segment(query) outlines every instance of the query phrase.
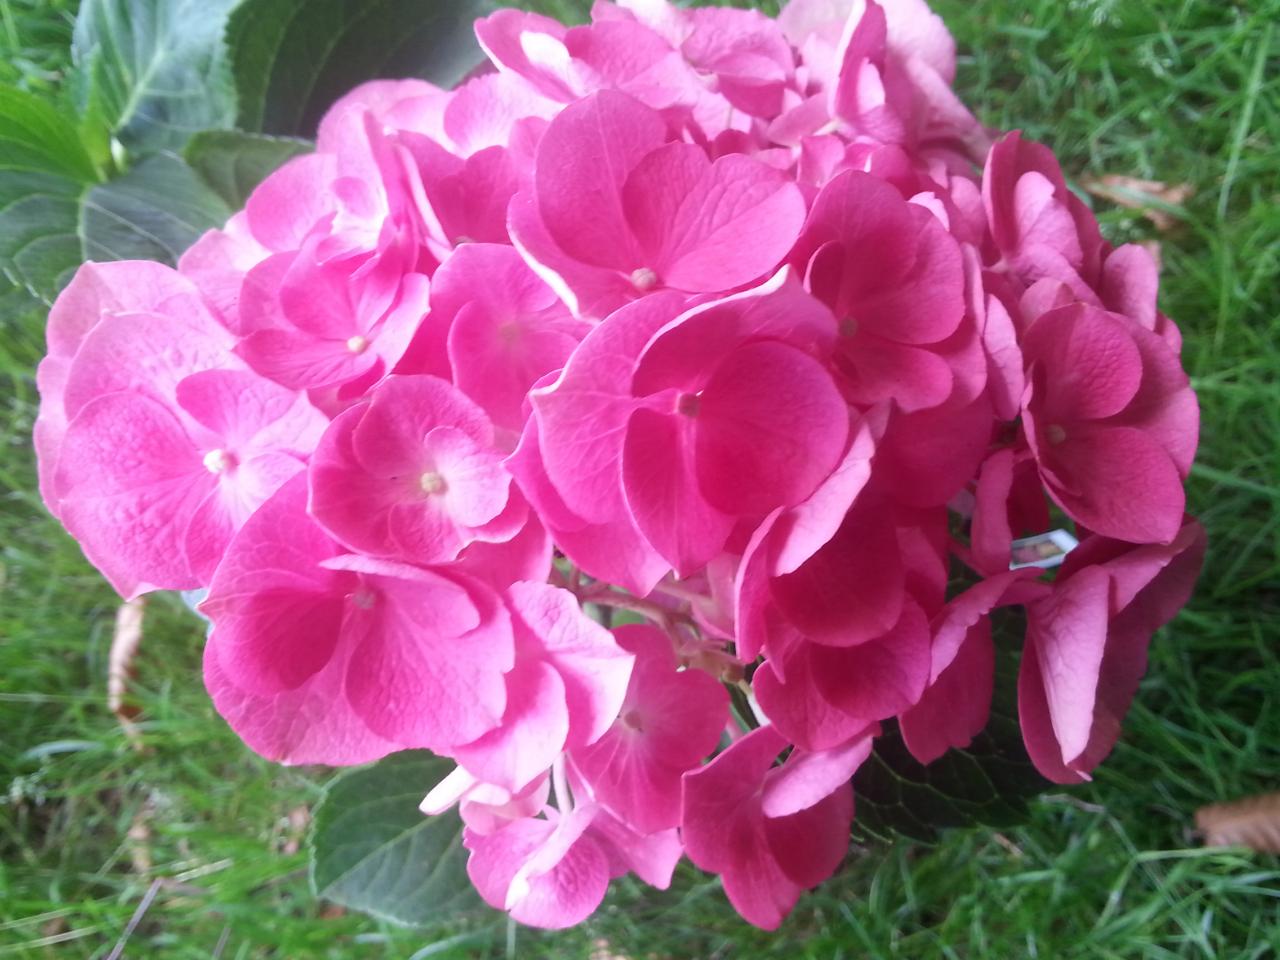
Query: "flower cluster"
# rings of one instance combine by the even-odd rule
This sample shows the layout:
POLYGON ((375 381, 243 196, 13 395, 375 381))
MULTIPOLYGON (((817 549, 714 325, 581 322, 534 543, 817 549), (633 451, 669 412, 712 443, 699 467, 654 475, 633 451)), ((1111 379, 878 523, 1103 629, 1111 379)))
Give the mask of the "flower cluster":
POLYGON ((323 118, 316 150, 273 173, 223 229, 208 233, 172 268, 133 262, 84 265, 51 312, 36 435, 44 500, 121 594, 207 588, 205 681, 219 711, 254 750, 287 763, 358 764, 406 748, 428 748, 457 766, 423 801, 428 814, 460 806, 472 880, 485 899, 525 923, 556 928, 585 919, 623 872, 664 887, 681 855, 717 875, 743 918, 770 929, 842 860, 855 804, 849 780, 891 718, 921 762, 968 743, 986 724, 993 688, 992 610, 1019 605, 1027 622, 1018 693, 1027 752, 1050 780, 1078 782, 1112 749, 1154 633, 1187 599, 1204 551, 1203 530, 1185 515, 1183 485, 1197 444, 1198 406, 1179 361, 1179 332, 1156 308, 1156 265, 1141 246, 1110 247, 1047 149, 1010 132, 993 141, 952 92, 954 42, 922 0, 792 0, 777 20, 733 8, 686 9, 662 0, 598 1, 585 27, 505 9, 475 24, 493 68, 449 92, 419 81, 373 82, 351 92, 323 118))

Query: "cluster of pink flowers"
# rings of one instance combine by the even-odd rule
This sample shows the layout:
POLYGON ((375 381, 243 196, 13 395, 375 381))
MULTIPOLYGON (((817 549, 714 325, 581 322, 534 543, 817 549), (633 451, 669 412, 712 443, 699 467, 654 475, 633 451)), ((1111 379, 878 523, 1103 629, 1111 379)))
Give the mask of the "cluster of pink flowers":
POLYGON ((737 9, 685 9, 661 0, 599 2, 585 27, 506 9, 475 24, 493 68, 448 92, 419 81, 367 83, 335 105, 320 126, 317 149, 271 175, 223 229, 206 234, 173 268, 134 262, 84 265, 51 312, 36 439, 44 499, 120 593, 207 588, 205 681, 219 711, 254 750, 287 763, 359 764, 405 748, 428 748, 457 766, 423 801, 429 814, 460 805, 472 879, 485 900, 525 923, 555 928, 584 920, 624 872, 664 887, 681 855, 717 875, 743 918, 769 929, 840 863, 855 808, 850 779, 891 717, 921 762, 968 743, 986 722, 993 688, 992 610, 1018 604, 1027 618, 1018 695, 1027 751, 1054 782, 1080 782, 1110 750, 1144 667, 1149 637, 1186 602, 1204 550, 1203 530, 1185 515, 1183 485, 1197 444, 1198 406, 1179 361, 1179 332, 1156 308, 1156 265, 1140 246, 1110 247, 1047 149, 1010 132, 993 141, 953 93, 954 41, 922 0, 792 0, 777 20, 737 9))

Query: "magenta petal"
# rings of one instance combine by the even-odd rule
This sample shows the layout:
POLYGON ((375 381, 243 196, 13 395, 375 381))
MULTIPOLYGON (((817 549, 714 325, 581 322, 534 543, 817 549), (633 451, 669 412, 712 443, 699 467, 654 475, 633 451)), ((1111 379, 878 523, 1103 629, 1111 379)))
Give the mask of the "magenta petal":
POLYGON ((812 888, 830 878, 835 872, 848 849, 854 804, 852 785, 847 778, 833 787, 828 794, 807 808, 785 816, 765 817, 764 832, 770 851, 786 877, 802 888, 812 888))
POLYGON ((787 741, 773 727, 765 726, 750 732, 733 743, 708 764, 684 774, 682 827, 687 854, 695 865, 713 872, 720 872, 728 868, 745 852, 740 845, 742 839, 727 829, 739 815, 739 808, 750 803, 758 791, 775 758, 787 745, 787 741))
POLYGON ((819 692, 814 676, 813 645, 801 642, 793 653, 771 656, 756 671, 752 678, 753 692, 762 710, 779 731, 798 746, 811 751, 825 751, 856 737, 867 728, 869 721, 865 716, 848 712, 831 703, 819 692), (780 672, 785 668, 785 683, 780 672))
POLYGON ((843 459, 834 470, 804 502, 782 514, 777 525, 778 531, 774 536, 778 545, 772 571, 776 576, 793 572, 836 534, 847 512, 870 478, 872 458, 875 449, 874 432, 868 421, 862 419, 853 430, 853 437, 843 459))
POLYGON ((795 571, 772 580, 772 596, 794 625, 816 642, 838 646, 851 646, 876 638, 892 628, 901 615, 904 599, 904 575, 891 512, 880 498, 859 497, 832 539, 795 571))
POLYGON ((467 830, 463 840, 471 851, 467 869, 469 876, 484 899, 496 909, 509 909, 512 917, 522 923, 548 929, 561 929, 581 922, 595 910, 603 898, 609 879, 607 857, 592 837, 581 832, 589 824, 581 822, 587 811, 576 811, 554 824, 547 820, 520 819, 487 836, 467 830), (559 837, 568 830, 573 835, 559 837))
POLYGON ((1009 518, 1009 502, 1014 480, 1015 452, 1009 449, 1001 449, 992 454, 982 466, 978 478, 970 533, 971 549, 976 569, 987 575, 996 574, 1008 569, 1011 559, 1013 534, 1009 518))
POLYGON ((538 422, 539 444, 546 473, 569 509, 585 520, 600 523, 616 519, 623 500, 619 463, 628 420, 637 403, 630 389, 637 358, 652 335, 680 312, 685 301, 677 294, 655 294, 622 309, 591 331, 570 357, 560 377, 549 387, 536 388, 530 398, 538 422))
POLYGON ((775 171, 753 159, 740 155, 730 155, 717 160, 679 205, 666 228, 666 242, 654 267, 667 285, 689 291, 718 292, 746 284, 771 271, 787 254, 799 233, 805 217, 805 202, 798 188, 775 171))
POLYGON ((1047 393, 1041 401, 1043 416, 1057 422, 1100 419, 1116 414, 1125 408, 1137 393, 1143 374, 1142 356, 1128 330, 1105 313, 1078 304, 1046 313, 1034 322, 1023 340, 1023 352, 1028 364, 1043 364, 1045 368, 1047 393))
POLYGON ((698 670, 677 672, 669 638, 651 626, 628 626, 617 629, 618 640, 638 655, 618 720, 599 741, 574 751, 573 764, 590 783, 598 800, 644 834, 679 825, 681 775, 715 749, 727 717, 728 698, 723 687, 708 674, 698 670))
POLYGON ((353 380, 368 372, 379 360, 372 351, 353 353, 342 340, 317 339, 307 334, 281 329, 267 329, 253 331, 237 346, 235 353, 260 374, 288 388, 297 390, 338 386, 353 380))
POLYGON ((503 675, 513 663, 513 641, 509 616, 488 589, 478 584, 465 586, 423 570, 407 567, 403 576, 365 575, 345 614, 344 640, 358 645, 348 672, 348 694, 354 707, 376 733, 399 742, 441 751, 473 740, 498 725, 508 700, 503 675))
MULTIPOLYGON (((656 270, 668 265, 667 251, 672 242, 684 243, 683 231, 677 229, 674 222, 684 205, 692 202, 705 175, 713 164, 702 149, 692 144, 676 142, 663 145, 643 156, 630 172, 623 185, 622 196, 626 217, 638 243, 644 265, 656 270)), ((658 275, 666 285, 688 290, 702 289, 675 283, 663 272, 658 275)), ((726 284, 713 289, 727 289, 733 284, 726 284)))
POLYGON ((89 401, 116 391, 129 390, 145 393, 171 405, 179 382, 195 372, 217 368, 235 368, 243 365, 228 353, 232 340, 221 328, 203 326, 199 313, 192 315, 171 316, 139 313, 109 315, 99 321, 82 342, 67 372, 63 400, 66 416, 71 419, 89 401))
POLYGON ((906 414, 894 414, 877 455, 877 466, 896 500, 915 507, 930 507, 947 503, 975 474, 987 450, 994 425, 990 398, 984 393, 970 403, 958 405, 953 399, 939 406, 906 414))
POLYGON ((208 642, 204 654, 204 683, 218 712, 250 748, 267 759, 286 764, 322 764, 336 766, 366 763, 402 749, 401 745, 378 736, 363 723, 347 702, 343 688, 348 651, 342 651, 305 684, 270 695, 254 695, 233 684, 218 662, 218 645, 208 642))
POLYGON ((680 422, 678 414, 667 415, 646 409, 637 409, 629 421, 622 459, 623 483, 628 509, 645 538, 682 576, 691 575, 705 565, 722 549, 734 523, 733 518, 712 506, 701 492, 688 429, 680 422))
POLYGON ((564 109, 549 126, 538 147, 534 177, 541 216, 551 236, 565 252, 585 263, 628 272, 642 266, 640 249, 627 221, 621 192, 627 174, 645 154, 663 144, 666 128, 658 114, 627 95, 612 91, 600 91, 564 109))
POLYGON ((814 679, 818 692, 839 709, 868 723, 898 714, 918 701, 928 683, 930 672, 930 630, 923 611, 912 601, 904 606, 900 620, 883 636, 857 646, 843 649, 814 644, 810 646, 814 679))
POLYGON ((994 646, 992 642, 990 621, 985 616, 962 631, 963 639, 945 668, 924 692, 919 702, 900 715, 899 724, 903 739, 912 755, 921 763, 928 764, 939 758, 951 747, 965 748, 987 724, 994 686, 994 646))
POLYGON ((698 481, 708 502, 725 513, 758 517, 778 507, 794 506, 809 496, 836 466, 845 447, 848 431, 848 408, 825 369, 804 352, 768 341, 749 344, 730 353, 707 381, 694 416, 698 481))
POLYGON ((1185 507, 1185 494, 1181 475, 1167 452, 1144 432, 1133 427, 1076 427, 1060 445, 1050 447, 1050 456, 1044 459, 1062 483, 1071 484, 1069 489, 1050 482, 1046 488, 1073 518, 1103 535, 1138 543, 1169 543, 1180 528, 1185 507))
POLYGON ((250 231, 257 240, 272 251, 291 251, 299 248, 318 222, 334 212, 332 184, 337 172, 333 154, 315 153, 293 159, 272 174, 255 189, 245 205, 250 231))
POLYGON ((907 203, 893 186, 860 171, 845 171, 822 188, 790 260, 808 273, 808 287, 842 318, 848 317, 866 331, 901 343, 920 344, 939 342, 954 332, 965 311, 963 265, 959 247, 933 215, 916 204, 907 203))
POLYGON ((1051 596, 1035 604, 1029 612, 1028 647, 1035 645, 1035 659, 1050 723, 1059 748, 1061 761, 1068 764, 1083 752, 1089 741, 1100 673, 1106 642, 1110 580, 1100 567, 1083 570, 1056 588, 1051 596))
POLYGON ((396 476, 413 460, 430 428, 441 425, 456 427, 470 435, 478 444, 491 445, 493 441, 492 426, 482 411, 462 393, 446 381, 431 376, 392 376, 380 384, 352 438, 353 452, 364 469, 378 476, 396 476))

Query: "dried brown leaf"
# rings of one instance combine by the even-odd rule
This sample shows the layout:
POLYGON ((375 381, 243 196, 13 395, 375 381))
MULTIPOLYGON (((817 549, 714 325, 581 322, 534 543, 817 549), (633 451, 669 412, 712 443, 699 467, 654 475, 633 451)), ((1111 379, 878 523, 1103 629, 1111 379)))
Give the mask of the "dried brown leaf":
POLYGON ((593 942, 590 956, 590 960, 632 960, 629 956, 625 954, 615 952, 614 946, 606 939, 600 938, 593 942))
POLYGON ((1108 174, 1095 177, 1083 177, 1080 185, 1091 194, 1126 208, 1139 211, 1160 232, 1167 232, 1177 225, 1179 218, 1177 214, 1170 211, 1168 207, 1180 207, 1195 193, 1192 184, 1168 184, 1161 181, 1147 180, 1121 175, 1108 174))
POLYGON ((1258 852, 1280 853, 1280 792, 1255 796, 1232 802, 1201 807, 1196 813, 1197 828, 1203 834, 1206 846, 1243 846, 1258 852))
POLYGON ((126 834, 131 865, 135 873, 144 875, 149 874, 153 866, 151 846, 152 833, 149 822, 153 806, 148 802, 141 807, 135 815, 126 834))
POLYGON ((129 682, 133 674, 132 665, 141 641, 145 606, 145 596, 121 604, 117 611, 108 664, 107 687, 107 706, 117 718, 126 737, 134 748, 141 750, 143 746, 140 731, 135 719, 139 712, 137 707, 125 702, 129 682))
POLYGON ((1162 251, 1161 243, 1157 240, 1149 239, 1140 241, 1140 245, 1150 254, 1155 265, 1157 273, 1161 273, 1163 268, 1162 251))

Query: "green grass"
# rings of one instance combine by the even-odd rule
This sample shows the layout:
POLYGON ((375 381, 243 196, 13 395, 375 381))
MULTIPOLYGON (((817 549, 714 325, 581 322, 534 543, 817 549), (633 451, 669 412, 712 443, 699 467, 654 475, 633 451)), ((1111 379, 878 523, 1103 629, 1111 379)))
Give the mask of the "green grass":
MULTIPOLYGON (((961 44, 960 91, 989 125, 1016 126, 1054 146, 1070 176, 1121 174, 1193 186, 1172 230, 1160 235, 1136 212, 1097 204, 1112 240, 1159 239, 1165 264, 1162 305, 1185 330, 1185 360, 1204 406, 1201 455, 1190 484, 1192 505, 1211 531, 1208 564, 1194 603, 1159 639, 1121 744, 1091 785, 1039 799, 1026 826, 1005 832, 953 831, 935 849, 908 845, 855 853, 840 877, 806 898, 777 935, 756 932, 735 919, 715 882, 686 869, 665 894, 620 884, 588 927, 555 936, 519 930, 514 956, 587 957, 599 941, 625 957, 994 958, 1266 958, 1280 952, 1280 862, 1266 855, 1200 849, 1190 830, 1199 805, 1280 787, 1280 90, 1280 0, 936 0, 961 44)), ((275 767, 252 756, 218 720, 200 687, 198 629, 169 598, 152 602, 134 693, 147 750, 134 751, 105 705, 105 673, 114 597, 35 498, 29 435, 36 402, 32 370, 42 351, 41 316, 11 292, 0 298, 0 942, 0 960, 9 957, 107 957, 155 879, 162 882, 124 952, 130 957, 408 958, 428 945, 425 936, 352 915, 326 915, 308 892, 303 854, 287 852, 289 811, 314 801, 324 771, 275 767), (129 839, 134 823, 146 823, 148 838, 129 839)), ((68 4, 0 1, 0 80, 52 90, 65 63, 68 4)), ((502 955, 507 948, 502 928, 491 937, 443 947, 447 956, 502 955)))

